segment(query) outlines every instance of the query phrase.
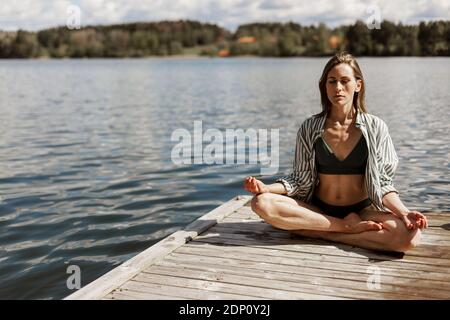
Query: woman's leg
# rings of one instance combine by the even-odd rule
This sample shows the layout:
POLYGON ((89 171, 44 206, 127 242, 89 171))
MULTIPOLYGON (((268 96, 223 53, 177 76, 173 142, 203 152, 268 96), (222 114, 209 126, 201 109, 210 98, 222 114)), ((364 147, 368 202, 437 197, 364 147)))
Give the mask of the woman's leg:
MULTIPOLYGON (((333 241, 340 242, 347 244, 370 249, 401 252, 405 252, 413 248, 419 244, 421 232, 420 229, 412 230, 407 229, 404 223, 393 214, 379 211, 371 206, 360 211, 359 216, 362 220, 368 220, 382 223, 384 229, 377 231, 368 231, 356 234, 348 234, 336 232, 326 232, 302 230, 297 230, 293 232, 300 235, 333 241)), ((354 218, 357 215, 351 214, 354 218)))
POLYGON ((333 217, 325 214, 317 207, 289 197, 277 194, 269 193, 263 193, 253 197, 251 204, 253 212, 255 212, 268 223, 275 227, 280 229, 292 231, 301 229, 306 230, 314 230, 330 232, 351 232, 355 233, 370 230, 378 230, 382 228, 378 223, 371 221, 356 221, 353 219, 346 220, 333 217))

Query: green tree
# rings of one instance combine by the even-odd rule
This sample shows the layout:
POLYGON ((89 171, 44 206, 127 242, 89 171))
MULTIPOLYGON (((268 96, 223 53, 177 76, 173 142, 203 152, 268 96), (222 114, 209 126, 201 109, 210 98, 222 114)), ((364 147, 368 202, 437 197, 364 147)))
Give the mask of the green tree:
POLYGON ((450 42, 449 35, 450 22, 446 21, 435 21, 427 23, 421 22, 419 25, 418 39, 419 41, 422 55, 449 55, 449 46, 450 42))
POLYGON ((14 32, 0 32, 0 58, 11 58, 13 54, 12 50, 13 48, 13 44, 16 38, 16 36, 14 32))
POLYGON ((370 31, 365 24, 361 21, 357 21, 354 25, 349 27, 346 36, 348 44, 348 50, 356 55, 372 55, 372 41, 370 31))
POLYGON ((27 32, 22 30, 19 30, 16 35, 15 39, 12 43, 11 56, 15 58, 30 58, 39 57, 41 49, 38 41, 36 33, 27 32))
POLYGON ((124 57, 128 55, 128 51, 130 38, 129 33, 123 30, 118 29, 114 29, 107 33, 105 40, 106 41, 105 46, 105 52, 106 56, 111 57, 124 57))

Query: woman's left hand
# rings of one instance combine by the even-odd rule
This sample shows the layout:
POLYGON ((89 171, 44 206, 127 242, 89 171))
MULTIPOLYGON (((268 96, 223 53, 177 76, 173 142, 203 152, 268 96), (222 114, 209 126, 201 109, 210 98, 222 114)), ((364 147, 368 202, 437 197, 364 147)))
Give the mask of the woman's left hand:
POLYGON ((402 219, 408 229, 413 230, 420 228, 419 229, 427 228, 428 226, 428 222, 426 218, 423 214, 418 211, 413 210, 403 214, 402 219))

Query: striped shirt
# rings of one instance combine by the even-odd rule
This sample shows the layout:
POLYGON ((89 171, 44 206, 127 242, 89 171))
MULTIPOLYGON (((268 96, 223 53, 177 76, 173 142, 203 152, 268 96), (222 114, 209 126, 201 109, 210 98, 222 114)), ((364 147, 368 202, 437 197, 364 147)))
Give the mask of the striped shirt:
MULTIPOLYGON (((365 186, 369 197, 378 210, 383 211, 390 211, 382 204, 382 197, 389 192, 398 192, 393 185, 393 179, 398 162, 398 158, 395 151, 393 143, 388 131, 388 128, 384 121, 376 116, 358 111, 356 115, 355 126, 361 130, 367 144, 368 150, 368 157, 365 172, 365 186)), ((315 160, 314 142, 324 133, 324 128, 326 120, 326 115, 323 116, 313 116, 305 120, 300 127, 297 134, 296 147, 292 173, 275 181, 284 184, 287 191, 287 195, 310 204, 315 186, 319 183, 315 160)))

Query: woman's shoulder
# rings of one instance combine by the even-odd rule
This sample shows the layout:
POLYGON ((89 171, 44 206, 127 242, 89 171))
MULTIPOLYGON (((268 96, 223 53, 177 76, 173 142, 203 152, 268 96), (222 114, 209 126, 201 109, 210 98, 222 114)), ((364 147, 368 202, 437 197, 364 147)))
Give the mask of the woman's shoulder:
POLYGON ((389 135, 389 130, 387 125, 385 121, 379 117, 375 115, 367 113, 363 113, 362 116, 366 125, 366 129, 371 132, 382 140, 389 135))
POLYGON ((300 137, 300 136, 304 138, 309 137, 311 137, 313 133, 318 126, 317 121, 314 116, 309 116, 309 117, 303 120, 300 124, 299 128, 297 132, 297 136, 300 137))
POLYGON ((300 128, 302 128, 306 130, 315 130, 323 122, 324 118, 323 116, 317 115, 312 115, 307 118, 301 123, 300 128))
POLYGON ((378 116, 368 113, 361 113, 361 115, 363 118, 365 123, 370 127, 374 129, 387 129, 387 125, 385 121, 378 116))

